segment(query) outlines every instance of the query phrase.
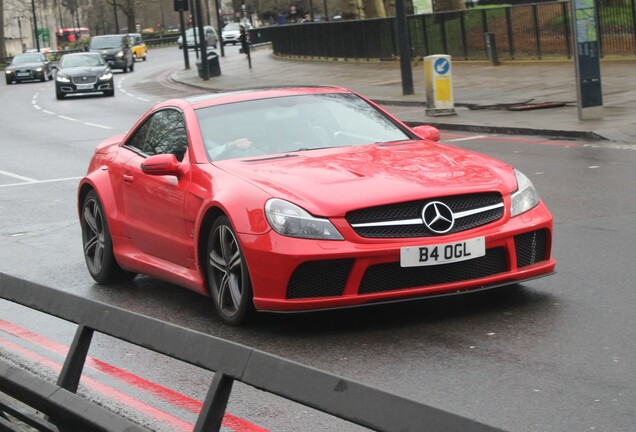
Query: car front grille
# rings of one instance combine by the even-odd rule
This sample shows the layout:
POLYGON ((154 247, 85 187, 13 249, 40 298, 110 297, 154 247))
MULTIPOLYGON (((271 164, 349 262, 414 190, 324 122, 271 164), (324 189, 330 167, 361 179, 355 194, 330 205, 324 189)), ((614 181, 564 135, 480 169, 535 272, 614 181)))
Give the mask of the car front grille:
POLYGON ((470 194, 399 203, 357 210, 347 213, 345 217, 356 233, 362 237, 371 238, 394 238, 425 237, 437 235, 426 227, 422 220, 422 210, 429 203, 435 201, 441 202, 447 205, 455 215, 467 212, 467 217, 456 217, 453 229, 443 234, 449 234, 463 231, 487 224, 500 219, 504 213, 503 200, 501 194, 494 192, 470 194))
POLYGON ((81 77, 73 77, 72 80, 74 84, 94 84, 98 81, 96 76, 83 76, 81 77))

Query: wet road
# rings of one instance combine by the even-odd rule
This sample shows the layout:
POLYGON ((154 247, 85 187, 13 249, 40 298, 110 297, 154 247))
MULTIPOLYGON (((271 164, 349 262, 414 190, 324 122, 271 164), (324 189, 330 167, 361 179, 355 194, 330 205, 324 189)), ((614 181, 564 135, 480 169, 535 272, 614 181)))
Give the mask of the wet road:
MULTIPOLYGON (((156 101, 197 91, 166 82, 167 71, 182 67, 182 52, 173 47, 150 51, 149 61, 137 63, 134 73, 117 73, 115 98, 89 97, 56 101, 52 82, 3 86, 0 96, 0 260, 1 271, 267 351, 511 431, 631 431, 636 413, 636 377, 634 259, 636 201, 632 187, 636 182, 636 147, 603 142, 568 141, 546 138, 443 133, 441 138, 447 143, 493 155, 518 167, 532 179, 555 217, 555 255, 558 261, 556 275, 515 286, 488 292, 363 309, 295 315, 260 315, 255 324, 244 328, 230 328, 215 317, 211 301, 186 290, 146 277, 138 277, 133 283, 108 287, 96 286, 84 268, 75 198, 76 188, 95 147, 103 138, 124 132, 156 101)), ((61 362, 53 347, 70 344, 75 328, 0 300, 0 355, 48 377, 52 374, 43 359, 61 362), (47 343, 36 343, 14 328, 30 330, 46 338, 47 343)), ((207 373, 105 337, 98 337, 90 355, 179 393, 185 401, 202 401, 211 378, 207 373)), ((358 429, 297 405, 237 385, 227 411, 251 424, 272 431, 349 431, 358 429)), ((89 371, 96 378, 138 401, 141 405, 122 404, 112 393, 103 396, 107 404, 160 431, 187 430, 197 411, 121 383, 115 377, 89 371)), ((226 55, 239 55, 233 47, 226 47, 226 55)), ((396 114, 413 107, 391 107, 396 114)))

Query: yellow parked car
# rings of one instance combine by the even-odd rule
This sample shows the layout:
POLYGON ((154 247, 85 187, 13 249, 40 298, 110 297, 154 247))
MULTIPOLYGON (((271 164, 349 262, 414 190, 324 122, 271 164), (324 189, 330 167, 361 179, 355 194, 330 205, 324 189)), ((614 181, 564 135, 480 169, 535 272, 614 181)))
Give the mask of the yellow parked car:
POLYGON ((145 62, 147 58, 147 47, 143 40, 141 33, 130 33, 129 36, 131 41, 132 49, 135 60, 143 59, 145 62))

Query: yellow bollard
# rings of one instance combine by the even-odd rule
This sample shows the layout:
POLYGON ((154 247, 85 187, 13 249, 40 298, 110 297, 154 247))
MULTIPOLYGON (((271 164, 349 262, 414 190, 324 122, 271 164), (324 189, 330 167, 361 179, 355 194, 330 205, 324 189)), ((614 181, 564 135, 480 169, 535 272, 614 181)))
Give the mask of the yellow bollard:
POLYGON ((426 85, 426 97, 427 103, 426 116, 456 115, 454 107, 452 84, 452 78, 451 57, 448 55, 432 55, 424 58, 425 75, 426 85))

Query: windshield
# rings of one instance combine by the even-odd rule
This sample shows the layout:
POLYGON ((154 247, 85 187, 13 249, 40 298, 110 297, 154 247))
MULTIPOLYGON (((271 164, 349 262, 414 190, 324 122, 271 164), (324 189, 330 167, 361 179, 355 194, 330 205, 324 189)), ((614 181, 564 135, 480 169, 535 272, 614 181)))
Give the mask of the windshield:
POLYGON ((90 45, 91 49, 103 49, 120 48, 122 44, 122 36, 107 36, 105 37, 95 37, 91 39, 90 45))
POLYGON ((59 64, 59 68, 81 67, 85 67, 102 66, 105 64, 103 58, 99 55, 73 55, 69 56, 63 56, 59 64))
POLYGON ((29 63, 39 62, 43 62, 42 56, 38 54, 22 54, 24 55, 19 55, 14 57, 11 63, 13 65, 21 65, 29 63))
POLYGON ((241 157, 305 151, 333 147, 343 147, 412 139, 410 135, 382 113, 362 99, 352 94, 323 94, 292 96, 255 100, 210 107, 197 110, 197 115, 208 154, 211 160, 219 160, 241 157), (251 150, 242 152, 223 152, 228 143, 237 142, 249 141, 251 150))

